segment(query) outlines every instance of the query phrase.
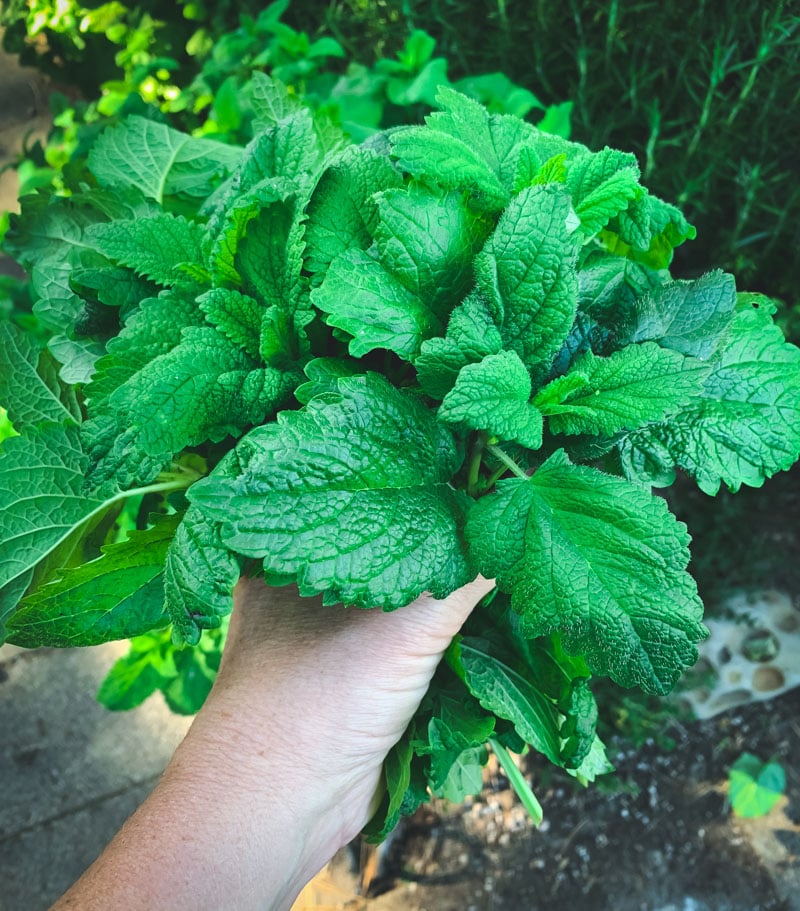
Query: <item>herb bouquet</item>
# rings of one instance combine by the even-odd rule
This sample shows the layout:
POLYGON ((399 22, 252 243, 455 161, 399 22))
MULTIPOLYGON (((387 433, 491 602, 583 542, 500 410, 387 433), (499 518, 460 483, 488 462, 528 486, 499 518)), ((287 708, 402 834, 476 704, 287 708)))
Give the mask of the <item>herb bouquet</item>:
MULTIPOLYGON (((784 342, 765 297, 737 293, 732 278, 718 271, 684 282, 668 274, 673 249, 695 233, 680 212, 642 188, 635 156, 607 148, 596 153, 443 88, 426 125, 393 129, 352 146, 325 116, 314 115, 276 81, 259 75, 252 91, 259 132, 245 149, 190 136, 134 116, 101 134, 89 156, 94 183, 69 198, 28 197, 5 243, 33 278, 34 311, 0 325, 0 398, 17 432, 0 450, 0 639, 24 646, 85 646, 171 627, 174 642, 192 644, 224 621, 242 572, 359 608, 399 609, 426 590, 441 598, 482 572, 498 584, 454 641, 419 712, 385 764, 386 797, 368 831, 378 839, 431 793, 457 800, 477 789, 488 742, 514 776, 507 752, 531 747, 584 782, 610 768, 597 734, 592 675, 663 694, 695 660, 703 609, 687 567, 689 535, 651 488, 670 485, 679 469, 706 491, 754 485, 794 463, 800 453, 800 350, 784 342)), ((517 772, 515 780, 533 813, 536 801, 517 772)))

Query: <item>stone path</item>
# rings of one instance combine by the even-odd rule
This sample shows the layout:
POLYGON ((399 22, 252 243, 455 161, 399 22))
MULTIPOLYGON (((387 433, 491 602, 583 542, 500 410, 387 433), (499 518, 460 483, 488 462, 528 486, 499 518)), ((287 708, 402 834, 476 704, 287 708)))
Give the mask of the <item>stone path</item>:
POLYGON ((123 822, 150 791, 191 721, 172 714, 158 696, 130 713, 111 713, 95 701, 94 694, 108 669, 127 647, 123 642, 90 649, 43 649, 28 651, 6 645, 0 648, 0 844, 0 911, 44 911, 93 861, 123 822))

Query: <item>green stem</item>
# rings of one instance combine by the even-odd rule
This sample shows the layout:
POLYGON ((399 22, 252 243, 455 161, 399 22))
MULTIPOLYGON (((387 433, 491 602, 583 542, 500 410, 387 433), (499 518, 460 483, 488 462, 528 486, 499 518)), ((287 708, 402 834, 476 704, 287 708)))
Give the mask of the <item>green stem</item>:
POLYGON ((481 431, 476 435, 471 452, 467 483, 467 493, 473 497, 477 496, 480 477, 480 470, 482 459, 482 455, 488 439, 488 433, 481 431))
POLYGON ((514 474, 518 477, 527 480, 529 479, 528 475, 498 446, 489 444, 486 448, 514 474))
POLYGON ((514 762, 509 753, 496 738, 489 738, 489 744, 510 783, 530 816, 534 825, 538 827, 543 822, 543 809, 522 773, 514 762))

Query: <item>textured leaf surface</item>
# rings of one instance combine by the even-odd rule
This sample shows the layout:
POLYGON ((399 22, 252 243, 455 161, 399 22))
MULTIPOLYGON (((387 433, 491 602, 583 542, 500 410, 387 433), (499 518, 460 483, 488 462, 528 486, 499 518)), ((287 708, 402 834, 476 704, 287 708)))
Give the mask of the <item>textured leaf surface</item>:
POLYGON ((184 448, 208 440, 219 441, 229 434, 239 435, 246 426, 262 421, 288 398, 296 380, 274 369, 262 367, 222 335, 211 328, 193 327, 184 330, 181 341, 175 348, 149 362, 136 374, 112 393, 108 403, 119 423, 140 450, 150 456, 170 456, 184 448))
POLYGON ((198 298, 198 305, 217 329, 254 359, 259 357, 261 325, 265 309, 264 305, 255 299, 233 289, 215 288, 198 298))
POLYGON ((574 320, 577 303, 577 278, 575 272, 577 239, 566 231, 571 202, 566 193, 556 185, 529 187, 512 200, 486 244, 476 264, 480 289, 489 301, 493 316, 498 323, 505 348, 515 351, 529 369, 536 371, 547 368, 568 334, 574 320))
POLYGON ((639 183, 639 169, 634 155, 606 148, 599 152, 586 152, 574 158, 569 165, 566 177, 566 186, 571 195, 576 212, 581 222, 581 231, 590 236, 597 234, 611 219, 628 206, 629 202, 642 193, 639 183))
POLYGON ((152 360, 168 352, 180 343, 182 330, 189 326, 201 326, 204 322, 204 317, 193 295, 177 289, 164 291, 156 298, 145 299, 120 333, 107 343, 107 355, 96 362, 96 372, 86 391, 89 402, 90 417, 98 415, 112 392, 127 381, 152 360))
POLYGON ((684 409, 702 394, 704 381, 709 373, 709 366, 695 358, 689 358, 651 342, 626 347, 607 357, 597 357, 589 351, 576 360, 569 373, 540 390, 534 400, 536 407, 549 417, 548 425, 553 433, 611 435, 623 429, 633 429, 649 422, 659 421, 684 409))
POLYGON ((125 121, 106 130, 95 143, 89 155, 89 168, 103 187, 140 190, 145 196, 161 203, 167 197, 180 195, 196 199, 208 196, 212 188, 238 164, 242 154, 240 148, 204 138, 193 138, 163 124, 136 116, 129 116, 125 121))
POLYGON ((584 654, 594 673, 608 675, 621 684, 659 693, 668 692, 682 671, 696 660, 695 642, 704 637, 701 605, 694 582, 685 570, 689 559, 687 529, 668 512, 665 502, 641 488, 591 468, 571 465, 562 451, 551 457, 531 478, 499 481, 496 492, 481 499, 471 511, 466 534, 481 573, 496 577, 500 588, 512 594, 512 605, 520 613, 524 634, 533 637, 560 630, 568 653, 584 654))
POLYGON ((673 281, 655 289, 648 295, 636 301, 635 327, 630 337, 631 341, 657 340, 662 346, 699 358, 709 358, 717 348, 730 327, 736 304, 736 292, 734 276, 716 270, 692 281, 673 281))
POLYGON ((338 255, 350 249, 366 249, 370 246, 378 220, 378 208, 373 196, 377 192, 400 186, 401 177, 388 158, 371 149, 353 145, 344 151, 325 171, 316 187, 309 203, 306 236, 308 247, 307 266, 312 272, 323 273, 338 255))
POLYGON ((140 635, 160 624, 164 620, 163 573, 167 548, 180 518, 172 515, 163 519, 146 531, 132 532, 126 541, 103 548, 103 556, 81 566, 66 570, 61 578, 42 587, 24 599, 8 623, 8 642, 28 648, 44 646, 67 647, 96 645, 107 641, 140 635))
POLYGON ((200 247, 203 232, 201 226, 182 217, 165 213, 128 222, 120 221, 90 226, 86 233, 87 241, 110 259, 161 285, 171 285, 184 276, 179 266, 186 264, 195 264, 201 261, 200 247))
POLYGON ((442 399, 453 386, 460 370, 468 364, 478 362, 488 355, 499 353, 502 347, 502 337, 490 314, 485 301, 477 294, 470 294, 463 303, 454 309, 449 321, 445 338, 430 339, 422 343, 419 354, 414 361, 420 385, 429 395, 442 399))
POLYGON ((505 351, 485 358, 479 363, 465 366, 460 372, 452 389, 446 394, 438 413, 439 419, 449 423, 462 423, 473 430, 484 430, 502 440, 515 441, 530 449, 538 449, 542 443, 542 415, 538 409, 530 405, 531 379, 524 364, 514 352, 505 351))
POLYGON ((32 337, 10 322, 0 324, 0 406, 6 409, 11 420, 18 432, 42 422, 62 422, 80 421, 80 410, 73 390, 59 380, 56 365, 47 351, 42 350, 32 337))
MULTIPOLYGON (((208 521, 196 507, 190 507, 180 525, 167 553, 165 572, 165 605, 173 624, 173 635, 177 642, 198 643, 202 630, 219 627, 223 617, 229 614, 233 606, 233 589, 240 576, 239 561, 221 542, 217 525, 208 521)), ((229 467, 237 464, 235 458, 229 456, 225 463, 217 467, 217 475, 229 477, 233 473, 229 467)))
POLYGON ((3 517, 3 535, 0 541, 0 589, 31 571, 42 559, 94 513, 106 506, 104 499, 85 496, 82 491, 87 462, 78 438, 78 428, 74 426, 46 424, 32 430, 27 435, 5 439, 0 456, 0 513, 3 517))
POLYGON ((491 654, 488 644, 482 640, 470 637, 459 639, 458 652, 466 683, 470 691, 485 709, 504 719, 511 721, 520 737, 556 764, 560 766, 559 714, 553 704, 528 680, 516 670, 491 654))
POLYGON ((312 303, 326 314, 328 323, 350 334, 349 351, 355 357, 360 357, 377 348, 386 348, 407 359, 411 359, 418 352, 423 339, 444 333, 444 326, 439 316, 410 291, 377 260, 361 250, 351 250, 336 258, 328 271, 323 284, 312 292, 312 303))
POLYGON ((784 341, 781 330, 772 324, 770 317, 754 309, 744 309, 737 313, 726 340, 712 362, 712 368, 705 385, 704 397, 693 408, 683 411, 667 422, 650 425, 633 432, 619 445, 623 468, 628 476, 660 485, 671 484, 677 467, 693 475, 702 491, 714 495, 723 483, 735 492, 742 484, 757 487, 777 471, 788 469, 800 456, 800 350, 784 341))
POLYGON ((253 430, 237 447, 245 472, 236 480, 212 477, 193 486, 189 497, 209 519, 220 523, 222 542, 244 556, 264 558, 265 571, 285 576, 297 575, 301 593, 327 592, 329 599, 365 606, 400 607, 428 589, 440 598, 471 578, 461 541, 464 502, 447 482, 462 460, 449 433, 419 401, 392 388, 382 377, 373 374, 339 381, 340 394, 316 397, 300 412, 281 413, 277 422, 253 430))
POLYGON ((472 282, 472 260, 488 233, 490 224, 468 207, 461 193, 436 193, 412 183, 408 188, 383 191, 376 197, 379 213, 379 220, 375 230, 375 240, 381 264, 409 290, 437 315, 449 314, 454 305, 460 301, 472 282))

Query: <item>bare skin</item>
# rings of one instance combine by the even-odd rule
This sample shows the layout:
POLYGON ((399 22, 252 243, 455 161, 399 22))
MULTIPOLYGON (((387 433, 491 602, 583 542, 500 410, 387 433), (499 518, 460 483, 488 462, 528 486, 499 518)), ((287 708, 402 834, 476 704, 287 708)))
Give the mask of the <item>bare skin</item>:
POLYGON ((217 682, 156 788, 77 883, 53 907, 52 911, 114 909, 118 911, 222 911, 283 911, 289 909, 305 883, 364 826, 374 811, 384 757, 402 734, 425 693, 443 652, 480 598, 494 585, 480 577, 441 602, 424 594, 410 606, 391 613, 322 606, 316 599, 300 599, 293 588, 269 589, 258 580, 243 580, 237 588, 228 641, 217 682))

